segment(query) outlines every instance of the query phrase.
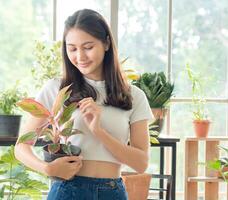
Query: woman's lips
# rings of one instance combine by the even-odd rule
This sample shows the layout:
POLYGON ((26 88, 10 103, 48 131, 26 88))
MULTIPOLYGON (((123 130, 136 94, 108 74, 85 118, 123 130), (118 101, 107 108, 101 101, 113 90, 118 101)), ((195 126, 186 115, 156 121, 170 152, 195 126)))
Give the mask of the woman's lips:
POLYGON ((90 62, 86 63, 78 63, 78 67, 82 67, 83 68, 87 67, 92 63, 90 62))

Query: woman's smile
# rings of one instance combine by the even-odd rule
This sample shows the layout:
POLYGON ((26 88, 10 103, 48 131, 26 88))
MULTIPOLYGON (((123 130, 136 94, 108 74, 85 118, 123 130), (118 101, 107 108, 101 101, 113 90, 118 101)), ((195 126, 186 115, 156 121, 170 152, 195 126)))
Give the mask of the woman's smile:
POLYGON ((89 67, 92 62, 90 61, 91 62, 79 63, 78 62, 77 66, 83 68, 89 67))

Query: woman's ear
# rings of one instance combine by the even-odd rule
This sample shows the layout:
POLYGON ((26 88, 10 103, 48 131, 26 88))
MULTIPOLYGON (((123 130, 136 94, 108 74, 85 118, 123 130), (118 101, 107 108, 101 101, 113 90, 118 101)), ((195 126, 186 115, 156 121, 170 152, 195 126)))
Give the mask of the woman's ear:
POLYGON ((105 51, 108 51, 110 46, 110 37, 108 35, 106 40, 105 47, 105 51))

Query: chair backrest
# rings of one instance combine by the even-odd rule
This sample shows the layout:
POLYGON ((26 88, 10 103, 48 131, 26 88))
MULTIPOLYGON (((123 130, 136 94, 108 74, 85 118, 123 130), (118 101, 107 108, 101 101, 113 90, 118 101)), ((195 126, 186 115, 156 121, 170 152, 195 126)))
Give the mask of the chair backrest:
MULTIPOLYGON (((159 179, 159 183, 163 183, 161 184, 164 185, 164 181, 166 180, 166 187, 162 188, 158 187, 160 188, 151 188, 148 190, 153 191, 158 191, 159 193, 159 200, 163 199, 164 193, 165 191, 166 193, 166 200, 171 200, 171 196, 172 182, 172 175, 167 175, 155 174, 151 174, 152 178, 152 182, 155 179, 159 179)), ((155 199, 147 199, 150 200, 157 200, 155 199)))

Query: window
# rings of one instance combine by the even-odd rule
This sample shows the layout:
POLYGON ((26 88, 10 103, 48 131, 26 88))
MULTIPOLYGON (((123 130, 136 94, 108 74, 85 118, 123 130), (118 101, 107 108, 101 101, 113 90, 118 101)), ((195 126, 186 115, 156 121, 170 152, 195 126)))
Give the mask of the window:
POLYGON ((123 59, 129 56, 128 63, 129 67, 135 69, 139 72, 143 72, 147 71, 152 72, 165 70, 167 66, 167 21, 168 17, 167 6, 167 1, 145 0, 119 0, 119 9, 118 16, 119 20, 118 27, 118 44, 120 56, 123 59))
POLYGON ((109 11, 110 5, 110 1, 96 0, 89 0, 79 1, 71 0, 65 1, 57 0, 57 40, 61 40, 62 38, 64 23, 64 22, 68 16, 74 13, 75 11, 86 8, 88 9, 92 9, 97 11, 103 15, 107 21, 108 23, 110 20, 109 16, 110 10, 109 11))
MULTIPOLYGON (((185 64, 188 62, 194 70, 201 74, 206 97, 209 101, 207 106, 212 123, 209 135, 228 135, 228 31, 228 5, 227 0, 213 1, 215 0, 195 0, 191 1, 185 0, 180 1, 150 0, 86 0, 82 1, 76 0, 69 0, 65 1, 55 0, 50 1, 42 0, 22 0, 18 1, 12 0, 0 0, 0 35, 1 33, 0 41, 1 45, 0 52, 0 89, 6 88, 9 85, 14 84, 14 80, 19 79, 23 77, 23 85, 29 85, 30 69, 33 63, 33 57, 32 50, 34 46, 34 40, 44 39, 48 40, 52 39, 51 35, 53 23, 52 22, 53 13, 56 13, 56 39, 61 41, 64 22, 68 16, 77 10, 84 8, 90 8, 96 10, 102 14, 110 25, 110 16, 113 9, 118 15, 118 20, 114 20, 118 29, 118 46, 120 59, 129 58, 125 67, 137 69, 140 73, 147 72, 163 71, 170 72, 171 78, 175 83, 175 98, 172 99, 170 110, 169 122, 163 132, 167 132, 174 136, 180 137, 182 140, 178 145, 177 176, 177 192, 181 191, 176 200, 182 200, 184 187, 183 182, 183 170, 184 164, 183 157, 183 138, 188 135, 193 135, 192 116, 190 104, 191 102, 191 85, 187 77, 185 70, 185 64), (118 9, 110 3, 118 1, 118 9), (53 2, 56 3, 56 11, 52 6, 53 2), (172 40, 167 36, 172 35, 172 40), (171 60, 167 59, 172 56, 171 60)), ((159 158, 158 151, 151 151, 151 165, 149 170, 158 171, 156 164, 159 158)))
POLYGON ((24 78, 22 84, 28 86, 30 81, 29 80, 31 77, 30 69, 32 65, 33 61, 33 55, 34 41, 38 39, 45 39, 47 40, 51 38, 52 22, 51 24, 52 7, 51 1, 41 0, 23 0, 17 1, 13 0, 3 1, 5 0, 0 0, 0 27, 1 25, 0 34, 0 45, 1 43, 0 52, 0 72, 1 76, 0 83, 0 89, 4 89, 15 84, 15 80, 24 78))

